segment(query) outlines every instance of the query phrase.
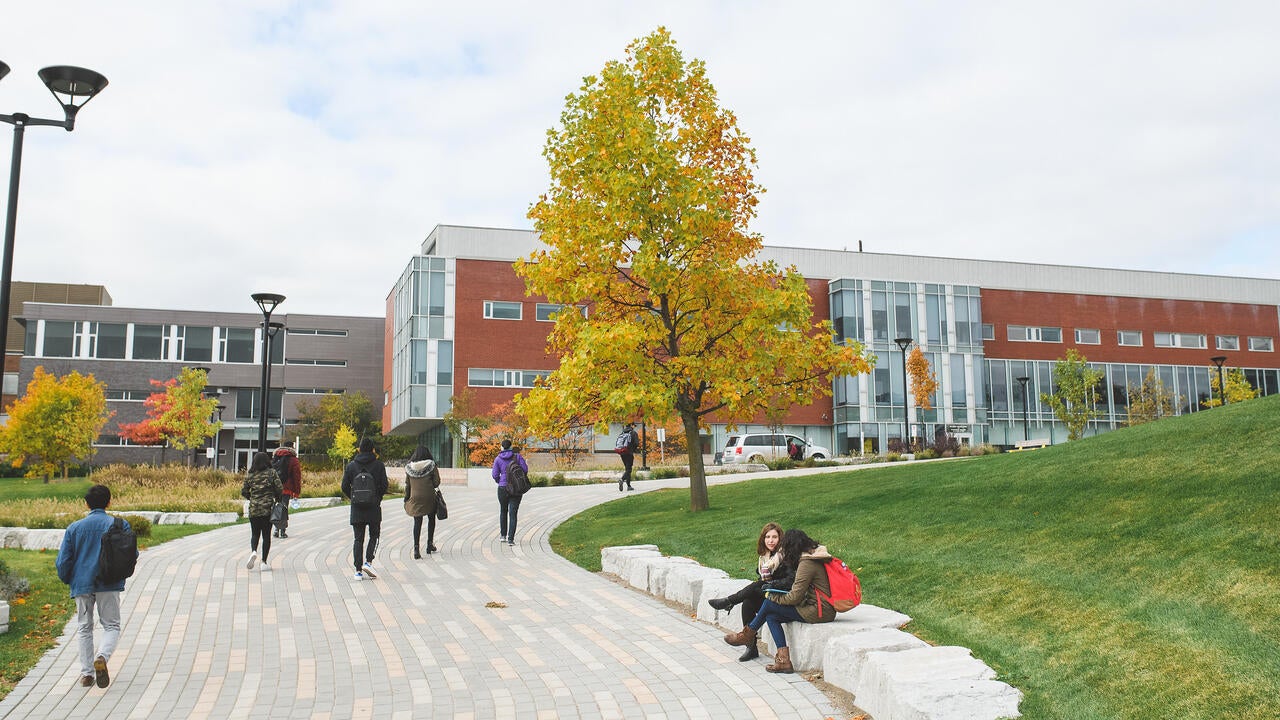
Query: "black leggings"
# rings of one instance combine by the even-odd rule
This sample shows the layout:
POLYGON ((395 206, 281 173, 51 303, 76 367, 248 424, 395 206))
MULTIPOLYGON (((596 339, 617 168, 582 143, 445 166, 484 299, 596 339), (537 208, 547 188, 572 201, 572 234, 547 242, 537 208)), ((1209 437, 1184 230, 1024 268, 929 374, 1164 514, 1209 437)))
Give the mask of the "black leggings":
MULTIPOLYGON (((420 549, 420 539, 424 516, 414 516, 413 532, 414 548, 420 549)), ((429 549, 433 546, 433 540, 436 523, 436 518, 434 514, 426 516, 428 532, 427 539, 427 545, 429 549)))
POLYGON ((730 601, 741 604, 741 614, 744 625, 749 623, 757 615, 765 600, 764 593, 765 582, 758 580, 727 597, 730 601))
POLYGON ((380 537, 380 523, 354 523, 353 527, 354 535, 353 552, 354 564, 357 571, 361 571, 363 562, 372 562, 375 558, 376 551, 380 537), (369 537, 367 550, 365 546, 365 537, 367 527, 369 537))
POLYGON ((257 552, 259 545, 260 538, 262 548, 261 557, 264 562, 267 560, 271 545, 271 531, 272 525, 270 515, 266 515, 258 517, 250 517, 249 519, 251 530, 251 550, 257 552))

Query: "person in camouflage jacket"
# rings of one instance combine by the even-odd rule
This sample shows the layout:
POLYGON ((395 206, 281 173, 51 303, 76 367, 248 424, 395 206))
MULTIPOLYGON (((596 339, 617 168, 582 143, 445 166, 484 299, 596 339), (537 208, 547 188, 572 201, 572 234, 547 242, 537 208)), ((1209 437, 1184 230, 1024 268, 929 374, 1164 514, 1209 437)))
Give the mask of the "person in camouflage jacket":
POLYGON ((241 496, 249 501, 247 514, 251 529, 251 553, 246 563, 247 569, 253 569, 259 560, 258 548, 260 538, 262 547, 261 566, 263 571, 270 570, 268 559, 271 543, 271 515, 274 505, 282 499, 282 482, 272 467, 270 454, 263 452, 256 452, 242 487, 241 496))

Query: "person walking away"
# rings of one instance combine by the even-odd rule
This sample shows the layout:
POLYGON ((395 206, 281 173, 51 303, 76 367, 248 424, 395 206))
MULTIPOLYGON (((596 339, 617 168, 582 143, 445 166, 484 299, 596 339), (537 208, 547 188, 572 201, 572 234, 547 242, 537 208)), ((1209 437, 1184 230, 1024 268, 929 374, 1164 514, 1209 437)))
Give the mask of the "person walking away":
POLYGON ((251 532, 251 552, 245 564, 247 569, 253 569, 261 558, 261 571, 270 571, 269 554, 271 546, 271 522, 272 510, 282 499, 282 483, 272 465, 272 456, 265 452, 259 451, 254 454, 252 462, 242 486, 241 496, 250 502, 247 513, 251 532), (258 551, 260 539, 262 551, 260 557, 258 551))
POLYGON ((350 501, 350 523, 353 529, 353 556, 355 569, 354 580, 377 577, 373 564, 380 537, 381 523, 381 502, 389 487, 385 466, 377 458, 373 441, 369 438, 363 438, 360 442, 357 454, 346 466, 341 483, 341 491, 350 501), (367 531, 368 545, 364 544, 367 531))
POLYGON ((632 471, 634 460, 634 455, 639 446, 639 440, 633 423, 628 422, 615 444, 615 448, 620 455, 625 469, 619 481, 619 492, 623 491, 625 482, 625 489, 629 491, 634 489, 631 484, 632 471))
MULTIPOLYGON (((107 584, 98 582, 99 560, 103 536, 116 520, 105 512, 112 498, 109 488, 99 484, 91 487, 83 497, 90 511, 85 517, 70 524, 65 531, 55 564, 59 579, 70 586, 70 595, 76 600, 78 631, 80 670, 79 686, 106 688, 110 682, 107 664, 117 646, 121 631, 120 596, 125 586, 125 580, 107 584), (103 629, 102 643, 95 651, 94 622, 95 609, 103 629)), ((132 532, 131 525, 122 520, 124 528, 132 532)))
POLYGON ((518 463, 527 473, 528 467, 524 458, 517 452, 513 450, 511 440, 503 439, 501 449, 493 464, 491 475, 498 485, 497 492, 500 511, 500 542, 505 541, 509 545, 514 545, 519 508, 523 496, 508 492, 508 469, 512 463, 518 463))
POLYGON ((274 536, 280 538, 287 538, 289 507, 289 502, 300 497, 302 478, 301 464, 291 441, 284 443, 274 451, 272 458, 272 464, 282 483, 282 507, 281 518, 275 525, 274 536))
MULTIPOLYGON (((756 616, 764 602, 766 589, 790 589, 794 578, 794 570, 781 562, 782 556, 779 548, 783 532, 779 524, 771 522, 763 526, 757 541, 758 562, 756 572, 759 579, 725 598, 714 598, 708 601, 709 605, 718 610, 730 610, 735 604, 742 603, 741 616, 744 627, 756 616)), ((738 659, 745 662, 757 658, 759 654, 756 643, 752 642, 738 659)))
POLYGON ((836 611, 829 601, 830 585, 824 564, 833 559, 826 548, 812 539, 803 530, 791 529, 784 533, 780 546, 782 565, 794 567, 795 579, 789 592, 769 591, 757 615, 739 632, 726 635, 724 641, 733 646, 749 646, 756 642, 758 630, 767 624, 778 649, 773 663, 765 667, 771 673, 794 673, 784 630, 782 624, 788 622, 825 623, 835 620, 836 611))
POLYGON ((405 467, 406 477, 404 499, 404 508, 406 513, 413 518, 413 537, 414 559, 421 559, 420 542, 423 518, 427 517, 427 555, 438 550, 433 542, 437 517, 436 489, 441 483, 439 472, 431 453, 426 447, 418 445, 405 467))

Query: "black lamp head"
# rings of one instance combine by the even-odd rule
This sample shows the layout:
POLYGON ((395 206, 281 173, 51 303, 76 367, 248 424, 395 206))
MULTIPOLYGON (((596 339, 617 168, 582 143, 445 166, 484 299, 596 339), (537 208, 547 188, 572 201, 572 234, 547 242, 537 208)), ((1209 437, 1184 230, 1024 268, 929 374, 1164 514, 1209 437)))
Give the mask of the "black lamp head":
POLYGON ((10 69, 8 65, 0 60, 0 79, 2 79, 9 73, 10 69))
POLYGON ((269 318, 276 307, 285 300, 285 296, 273 293, 256 293, 250 296, 259 307, 264 316, 269 318))
POLYGON ((38 75, 62 106, 66 117, 66 130, 72 130, 78 110, 107 86, 109 80, 95 71, 73 66, 51 66, 39 70, 38 75))
POLYGON ((909 337, 905 337, 901 338, 896 338, 894 341, 900 348, 903 352, 913 343, 913 339, 909 337))

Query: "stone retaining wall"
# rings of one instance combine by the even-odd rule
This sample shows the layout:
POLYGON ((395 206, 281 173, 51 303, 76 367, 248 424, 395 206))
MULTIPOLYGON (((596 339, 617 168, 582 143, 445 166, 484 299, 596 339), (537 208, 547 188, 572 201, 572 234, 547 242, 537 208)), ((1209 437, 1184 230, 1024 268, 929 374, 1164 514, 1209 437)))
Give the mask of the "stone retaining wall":
MULTIPOLYGON (((910 621, 909 616, 865 603, 826 624, 786 623, 786 632, 793 665, 798 672, 821 672, 825 681, 852 693, 857 704, 878 720, 991 720, 1020 717, 1021 691, 995 679, 995 672, 963 647, 935 647, 899 629, 910 621)), ((604 547, 601 553, 602 571, 617 576, 632 587, 689 607, 698 619, 735 632, 743 628, 739 608, 719 612, 708 604, 709 599, 726 596, 751 583, 747 580, 731 578, 721 570, 707 568, 688 558, 662 556, 656 545, 604 547)), ((761 632, 770 653, 777 652, 768 629, 761 632)))

